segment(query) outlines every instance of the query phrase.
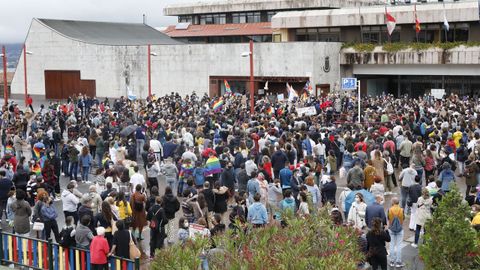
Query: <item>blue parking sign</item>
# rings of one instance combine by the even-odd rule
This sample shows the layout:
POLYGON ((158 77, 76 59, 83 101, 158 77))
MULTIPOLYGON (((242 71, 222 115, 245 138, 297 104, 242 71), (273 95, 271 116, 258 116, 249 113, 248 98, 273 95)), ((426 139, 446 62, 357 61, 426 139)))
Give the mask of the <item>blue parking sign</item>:
POLYGON ((342 90, 353 90, 357 89, 357 79, 355 78, 342 78, 342 90))

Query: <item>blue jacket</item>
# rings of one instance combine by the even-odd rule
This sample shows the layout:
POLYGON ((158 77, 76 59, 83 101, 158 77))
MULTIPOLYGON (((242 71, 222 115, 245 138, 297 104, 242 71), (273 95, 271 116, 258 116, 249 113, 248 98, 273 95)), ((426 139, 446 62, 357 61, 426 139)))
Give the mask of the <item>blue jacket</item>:
POLYGON ((204 168, 202 167, 196 167, 193 174, 195 178, 194 180, 196 186, 201 186, 203 185, 205 181, 204 172, 204 168))
POLYGON ((41 211, 42 219, 45 220, 56 220, 57 216, 58 216, 56 212, 55 207, 52 205, 44 204, 42 208, 41 207, 41 211))
POLYGON ((295 215, 296 211, 296 203, 294 199, 290 197, 283 199, 280 203, 280 209, 281 211, 286 212, 288 211, 295 215))
POLYGON ((173 157, 175 151, 177 147, 178 146, 174 143, 172 142, 168 142, 164 144, 163 145, 163 158, 173 157))
POLYGON ((135 135, 136 137, 136 139, 141 139, 145 140, 146 138, 144 132, 144 128, 140 126, 141 127, 137 127, 135 135))
POLYGON ((293 175, 292 171, 291 170, 287 168, 284 168, 280 170, 279 176, 282 187, 282 189, 290 188, 291 183, 291 179, 293 175))
POLYGON ((442 182, 441 189, 444 191, 449 191, 450 189, 450 183, 455 181, 455 177, 454 172, 450 169, 443 169, 439 176, 439 180, 442 182))
POLYGON ((267 224, 268 220, 268 216, 267 211, 265 207, 262 203, 258 202, 255 202, 248 208, 248 212, 247 219, 250 223, 255 224, 261 225, 262 224, 267 224))
POLYGON ((376 217, 380 218, 382 221, 383 225, 385 225, 387 224, 385 212, 383 206, 379 204, 376 202, 374 202, 374 203, 368 206, 367 205, 365 216, 366 223, 369 229, 370 228, 371 228, 372 223, 371 225, 373 219, 376 217))
POLYGON ((89 154, 85 156, 81 155, 79 157, 80 166, 83 167, 90 167, 92 163, 92 158, 91 154, 89 154))
POLYGON ((256 193, 260 193, 260 186, 258 181, 254 178, 247 181, 247 188, 248 198, 250 203, 253 203, 253 198, 256 193))

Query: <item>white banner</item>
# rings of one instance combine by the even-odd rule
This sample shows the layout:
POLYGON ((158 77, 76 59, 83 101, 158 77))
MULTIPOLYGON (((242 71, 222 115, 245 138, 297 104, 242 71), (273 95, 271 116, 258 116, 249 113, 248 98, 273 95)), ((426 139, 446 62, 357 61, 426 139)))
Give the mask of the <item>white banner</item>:
POLYGON ((317 114, 316 110, 314 106, 309 106, 311 107, 297 108, 296 109, 297 113, 299 116, 303 115, 308 116, 312 116, 317 114))
POLYGON ((445 94, 445 89, 431 89, 431 94, 434 98, 439 99, 443 99, 443 97, 445 94))

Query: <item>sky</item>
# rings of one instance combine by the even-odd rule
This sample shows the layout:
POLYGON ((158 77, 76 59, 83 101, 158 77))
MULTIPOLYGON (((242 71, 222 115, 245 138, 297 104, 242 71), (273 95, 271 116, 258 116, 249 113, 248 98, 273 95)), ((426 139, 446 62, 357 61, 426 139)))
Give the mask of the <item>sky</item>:
POLYGON ((142 23, 142 14, 146 14, 146 20, 149 25, 155 27, 167 26, 176 23, 176 17, 169 17, 163 16, 163 9, 166 5, 180 3, 203 2, 208 0, 1 0, 9 3, 3 6, 0 18, 0 44, 17 43, 23 43, 29 28, 32 18, 66 19, 73 20, 87 20, 100 21, 123 22, 131 22, 142 23))

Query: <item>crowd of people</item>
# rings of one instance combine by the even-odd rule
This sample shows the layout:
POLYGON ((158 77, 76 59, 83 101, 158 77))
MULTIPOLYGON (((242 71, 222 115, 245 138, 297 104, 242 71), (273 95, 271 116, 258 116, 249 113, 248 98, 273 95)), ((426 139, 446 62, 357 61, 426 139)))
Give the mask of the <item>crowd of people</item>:
POLYGON ((0 208, 15 233, 27 237, 34 231, 39 238, 50 239, 52 232, 56 242, 64 246, 91 250, 93 267, 104 269, 108 255, 131 258, 130 244, 142 243, 145 230, 150 230, 150 247, 148 256, 153 258, 156 249, 201 235, 208 237, 230 230, 242 230, 249 225, 255 228, 269 225, 287 226, 286 212, 299 218, 307 218, 328 204, 332 206, 332 221, 339 226, 352 226, 364 232, 364 251, 374 269, 386 269, 387 265, 403 267, 401 247, 405 227, 415 232, 413 247, 419 246, 421 233, 439 201, 456 184, 466 182, 465 198, 472 207, 472 226, 480 227, 480 134, 479 121, 480 103, 473 99, 453 96, 440 100, 427 96, 416 98, 386 96, 365 98, 362 102, 361 124, 357 124, 356 101, 352 98, 337 94, 294 102, 273 102, 263 99, 256 101, 255 114, 250 114, 245 97, 229 96, 219 100, 193 94, 185 97, 173 94, 162 97, 151 96, 146 100, 130 100, 123 97, 113 101, 80 95, 70 98, 65 102, 51 102, 33 114, 32 99, 27 109, 23 111, 13 102, 3 107, 1 122, 2 154, 0 176, 0 208), (309 116, 296 114, 296 108, 313 106, 317 113, 309 116), (63 215, 55 207, 56 200, 61 202, 63 215), (88 192, 80 192, 79 184, 88 186, 88 192), (392 202, 385 212, 384 204, 387 199, 392 202), (58 220, 64 220, 64 227, 59 229, 58 220), (345 183, 346 187, 338 188, 337 183, 345 183), (390 242, 388 256, 385 242, 390 242))

